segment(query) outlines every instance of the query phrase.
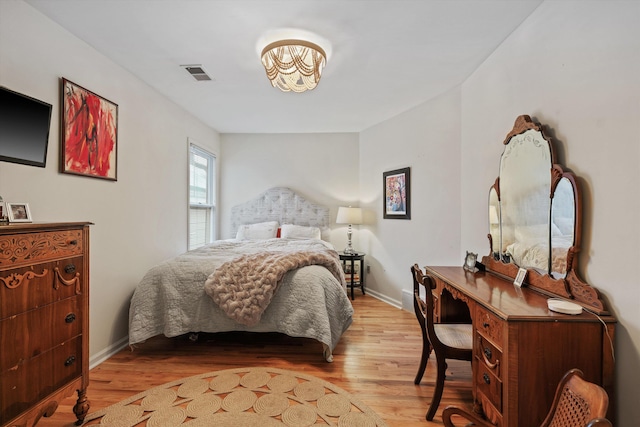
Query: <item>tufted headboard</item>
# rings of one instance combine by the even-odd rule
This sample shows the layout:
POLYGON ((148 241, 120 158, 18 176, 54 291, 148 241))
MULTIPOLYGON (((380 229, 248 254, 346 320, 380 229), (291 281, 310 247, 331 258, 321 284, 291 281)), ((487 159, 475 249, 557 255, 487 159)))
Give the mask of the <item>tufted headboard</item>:
POLYGON ((232 236, 236 235, 239 225, 250 224, 268 221, 278 221, 280 225, 289 224, 319 227, 323 233, 330 226, 330 208, 312 203, 290 189, 285 187, 275 187, 268 190, 256 198, 231 208, 231 226, 232 236))

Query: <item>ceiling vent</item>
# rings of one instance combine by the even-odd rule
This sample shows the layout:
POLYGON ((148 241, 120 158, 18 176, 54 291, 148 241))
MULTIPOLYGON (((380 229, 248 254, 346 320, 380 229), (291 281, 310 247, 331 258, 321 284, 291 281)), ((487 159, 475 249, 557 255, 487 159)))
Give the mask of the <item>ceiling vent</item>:
POLYGON ((185 68, 194 78, 195 80, 200 81, 209 81, 213 79, 207 74, 207 73, 201 65, 181 65, 181 67, 185 68))

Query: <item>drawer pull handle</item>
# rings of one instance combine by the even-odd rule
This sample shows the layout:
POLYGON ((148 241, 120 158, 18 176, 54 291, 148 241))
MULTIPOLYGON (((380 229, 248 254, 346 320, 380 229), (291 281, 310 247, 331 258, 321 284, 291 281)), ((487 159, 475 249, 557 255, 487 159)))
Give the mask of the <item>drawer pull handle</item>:
POLYGON ((490 384, 491 382, 489 375, 486 373, 483 374, 483 379, 486 384, 490 384))
POLYGON ((487 359, 491 360, 492 356, 492 352, 490 348, 486 347, 485 347, 483 351, 487 359))
MULTIPOLYGON (((80 294, 80 273, 76 272, 74 277, 70 280, 65 279, 62 275, 59 268, 55 267, 54 269, 55 273, 54 289, 58 290, 60 282, 61 283, 66 286, 71 286, 75 285, 75 290, 76 294, 80 294)), ((66 271, 66 266, 65 269, 66 271)))
POLYGON ((67 264, 64 269, 65 273, 70 274, 70 273, 74 273, 76 270, 76 266, 73 264, 67 264))
POLYGON ((75 313, 69 313, 65 318, 65 322, 68 323, 72 323, 76 320, 76 316, 75 313))
POLYGON ((75 362, 76 359, 75 356, 69 356, 64 363, 65 367, 67 367, 71 365, 75 362))
POLYGON ((69 245, 73 245, 74 246, 78 244, 78 241, 76 240, 71 240, 70 242, 69 240, 69 245))
MULTIPOLYGON (((494 371, 498 368, 500 364, 500 360, 499 359, 494 362, 496 363, 491 363, 492 352, 490 348, 486 347, 484 347, 482 353, 484 364, 489 368, 494 371)), ((479 347, 482 347, 482 339, 479 335, 478 338, 478 343, 479 347)), ((500 376, 499 372, 495 374, 500 376)))
POLYGON ((490 326, 488 322, 484 321, 486 322, 483 322, 483 326, 484 328, 488 328, 490 326))

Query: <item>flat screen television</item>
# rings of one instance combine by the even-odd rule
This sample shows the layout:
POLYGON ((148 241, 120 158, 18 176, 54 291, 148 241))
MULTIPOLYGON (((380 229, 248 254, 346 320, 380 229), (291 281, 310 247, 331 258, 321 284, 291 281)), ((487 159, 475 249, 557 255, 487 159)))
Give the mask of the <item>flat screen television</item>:
POLYGON ((52 105, 0 86, 0 161, 15 163, 40 167, 45 167, 52 110, 52 105))

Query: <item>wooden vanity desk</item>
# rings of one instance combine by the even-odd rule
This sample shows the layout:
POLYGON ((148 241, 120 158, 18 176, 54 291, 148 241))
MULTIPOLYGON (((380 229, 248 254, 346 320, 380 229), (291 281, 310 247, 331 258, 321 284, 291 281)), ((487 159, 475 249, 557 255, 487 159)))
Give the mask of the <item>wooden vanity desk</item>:
POLYGON ((577 367, 583 371, 587 380, 601 384, 610 396, 609 419, 612 420, 614 366, 611 341, 614 337, 615 319, 609 316, 600 316, 607 325, 606 329, 596 316, 586 311, 579 315, 562 314, 550 311, 547 306, 548 297, 526 287, 518 288, 511 281, 488 272, 471 273, 460 267, 439 267, 427 266, 425 271, 436 279, 435 293, 439 305, 436 309, 444 323, 460 312, 446 307, 458 300, 468 305, 474 331, 473 366, 473 394, 476 408, 497 426, 539 426, 550 408, 558 382, 567 371, 577 367))
MULTIPOLYGON (((540 426, 551 406, 557 385, 566 372, 574 368, 581 369, 587 381, 599 384, 606 390, 609 400, 607 418, 615 425, 614 373, 615 369, 614 346, 616 321, 599 291, 581 279, 578 272, 578 254, 581 250, 582 220, 582 198, 578 177, 555 161, 554 143, 544 132, 545 127, 526 115, 518 116, 503 142, 504 149, 500 161, 499 175, 489 190, 487 220, 490 251, 477 266, 481 271, 473 272, 461 267, 426 267, 426 272, 435 279, 434 308, 436 322, 471 322, 473 326, 473 385, 474 409, 496 425, 514 427, 540 426), (556 298, 581 314, 565 314, 549 310, 548 303, 549 298, 556 298), (520 272, 526 272, 523 287, 513 285, 520 272)), ((475 255, 468 252, 469 268, 473 268, 475 255)))

